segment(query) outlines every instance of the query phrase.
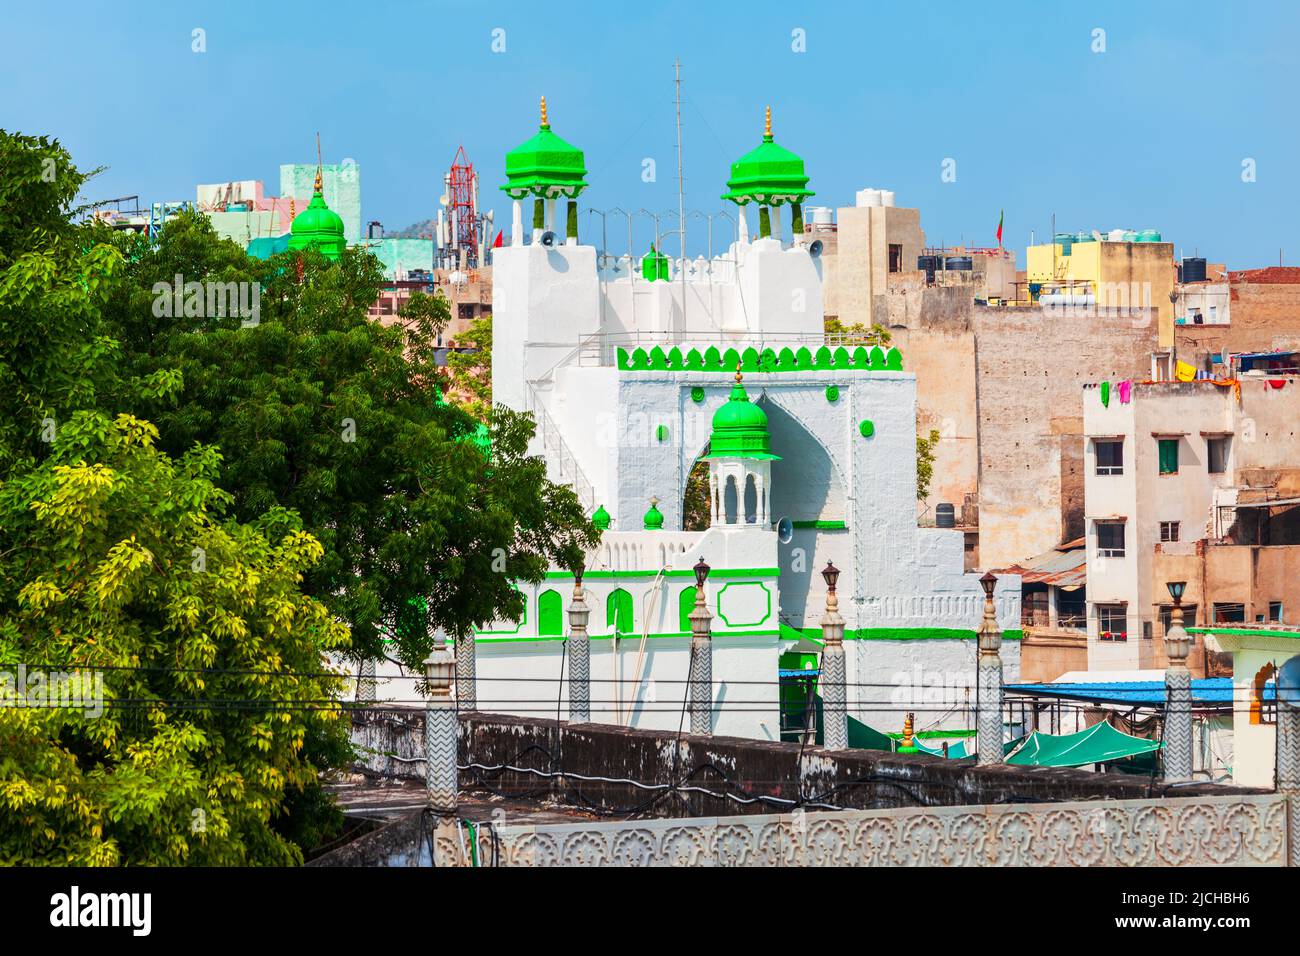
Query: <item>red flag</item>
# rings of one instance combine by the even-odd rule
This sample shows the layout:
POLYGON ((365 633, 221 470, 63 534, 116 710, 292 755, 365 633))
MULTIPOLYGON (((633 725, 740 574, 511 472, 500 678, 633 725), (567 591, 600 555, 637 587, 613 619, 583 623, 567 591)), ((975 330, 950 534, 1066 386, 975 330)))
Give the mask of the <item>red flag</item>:
POLYGON ((498 233, 493 244, 493 248, 501 248, 503 245, 503 235, 501 230, 498 230, 498 233))
POLYGON ((1000 217, 996 235, 997 235, 997 239, 1000 249, 1002 246, 1004 213, 1004 209, 1000 213, 1000 217))

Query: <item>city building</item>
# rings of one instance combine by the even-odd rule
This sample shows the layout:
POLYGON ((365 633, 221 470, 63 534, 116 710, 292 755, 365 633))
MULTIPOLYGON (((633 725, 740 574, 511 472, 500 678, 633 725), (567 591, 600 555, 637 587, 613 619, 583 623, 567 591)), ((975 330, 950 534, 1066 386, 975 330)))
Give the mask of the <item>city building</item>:
MULTIPOLYGON (((1184 610, 1188 625, 1282 622, 1300 606, 1300 448, 1294 423, 1300 410, 1300 378, 1252 375, 1234 379, 1147 383, 1098 383, 1083 391, 1088 610, 1088 658, 1090 670, 1159 669, 1166 664, 1163 640, 1172 608, 1168 582, 1185 581, 1184 610)), ((1226 673, 1226 663, 1197 643, 1188 662, 1196 677, 1226 673)))

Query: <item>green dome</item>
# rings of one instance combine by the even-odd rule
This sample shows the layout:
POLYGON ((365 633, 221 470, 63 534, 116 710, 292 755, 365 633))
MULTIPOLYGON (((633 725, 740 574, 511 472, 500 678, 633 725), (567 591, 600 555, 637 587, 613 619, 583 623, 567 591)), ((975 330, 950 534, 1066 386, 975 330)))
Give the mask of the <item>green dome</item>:
POLYGON ((661 530, 664 523, 664 517, 657 507, 658 499, 652 497, 650 500, 650 507, 644 515, 644 530, 661 530))
POLYGON ((804 169, 804 162, 800 157, 774 142, 771 130, 771 111, 769 106, 766 112, 766 125, 762 143, 731 166, 731 176, 727 182, 728 192, 721 196, 742 206, 752 201, 776 207, 786 203, 798 203, 815 194, 806 188, 809 180, 804 169))
POLYGON ((780 460, 778 456, 771 454, 767 415, 758 405, 750 402, 743 387, 741 374, 738 368, 735 382, 728 400, 713 416, 709 459, 742 458, 761 460, 780 460))
POLYGON ((583 178, 586 173, 583 152, 565 141, 551 131, 547 116, 545 97, 541 99, 541 123, 537 134, 507 154, 505 163, 507 183, 500 188, 513 199, 522 199, 530 195, 541 198, 554 198, 562 196, 572 199, 577 197, 587 185, 583 178))
POLYGON ((597 529, 603 531, 609 528, 611 521, 611 517, 603 505, 600 505, 592 515, 592 521, 597 529))
POLYGON ((331 260, 337 260, 345 248, 344 225, 340 216, 328 208, 323 198, 321 174, 318 170, 313 196, 308 207, 294 218, 291 227, 291 235, 287 247, 292 250, 315 248, 331 260))

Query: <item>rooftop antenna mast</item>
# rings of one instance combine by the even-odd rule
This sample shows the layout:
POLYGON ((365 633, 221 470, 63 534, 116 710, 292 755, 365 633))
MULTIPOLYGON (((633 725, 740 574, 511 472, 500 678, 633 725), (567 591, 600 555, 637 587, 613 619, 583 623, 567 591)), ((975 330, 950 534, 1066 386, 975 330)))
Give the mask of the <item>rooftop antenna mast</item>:
POLYGON ((686 330, 686 317, 685 313, 687 296, 686 283, 685 219, 684 206, 684 187, 682 153, 681 90, 680 59, 674 58, 677 153, 679 241, 682 293, 682 315, 680 332, 684 334, 686 330))

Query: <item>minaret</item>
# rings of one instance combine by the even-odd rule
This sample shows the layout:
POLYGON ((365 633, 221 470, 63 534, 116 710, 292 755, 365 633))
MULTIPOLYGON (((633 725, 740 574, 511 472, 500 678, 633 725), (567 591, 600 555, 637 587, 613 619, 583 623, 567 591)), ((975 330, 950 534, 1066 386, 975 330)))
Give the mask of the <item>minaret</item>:
POLYGON ((741 365, 738 361, 733 385, 728 401, 713 415, 709 459, 711 516, 713 527, 759 527, 767 529, 769 524, 770 476, 771 462, 780 458, 771 453, 767 414, 749 399, 744 388, 741 365))

